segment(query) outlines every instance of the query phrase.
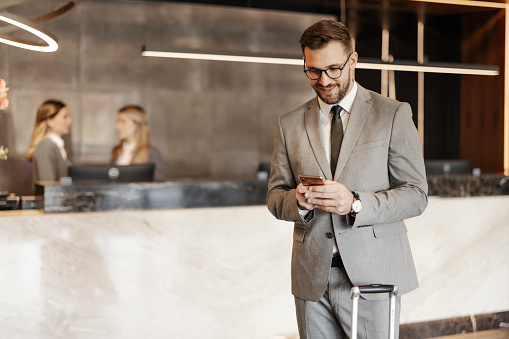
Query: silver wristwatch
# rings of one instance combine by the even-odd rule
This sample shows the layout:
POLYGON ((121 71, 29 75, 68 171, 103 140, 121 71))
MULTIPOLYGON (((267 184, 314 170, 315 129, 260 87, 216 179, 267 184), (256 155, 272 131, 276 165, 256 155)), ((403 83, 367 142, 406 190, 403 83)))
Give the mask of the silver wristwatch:
POLYGON ((352 209, 350 213, 352 216, 356 216, 361 210, 362 208, 362 204, 358 193, 352 191, 354 198, 352 205, 352 209))

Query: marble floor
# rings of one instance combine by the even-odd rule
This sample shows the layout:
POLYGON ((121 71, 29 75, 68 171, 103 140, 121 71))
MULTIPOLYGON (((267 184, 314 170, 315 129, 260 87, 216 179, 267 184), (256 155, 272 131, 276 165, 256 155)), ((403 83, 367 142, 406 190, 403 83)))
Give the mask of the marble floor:
POLYGON ((434 339, 509 339, 509 329, 498 329, 496 330, 489 330, 472 333, 468 333, 439 337, 434 339))

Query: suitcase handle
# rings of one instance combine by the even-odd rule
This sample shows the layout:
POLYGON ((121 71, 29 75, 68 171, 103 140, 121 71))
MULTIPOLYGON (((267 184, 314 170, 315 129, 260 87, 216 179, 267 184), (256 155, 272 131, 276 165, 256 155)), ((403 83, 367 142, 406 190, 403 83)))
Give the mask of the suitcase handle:
POLYGON ((390 293, 394 292, 395 288, 395 286, 393 285, 373 284, 370 285, 358 286, 360 293, 372 294, 385 293, 390 293))
POLYGON ((351 288, 352 308, 352 316, 351 323, 352 339, 357 339, 357 325, 358 303, 359 298, 361 293, 365 293, 369 294, 376 293, 389 293, 389 297, 390 301, 389 306, 389 332, 388 334, 390 339, 394 339, 395 335, 395 310, 396 300, 398 292, 398 288, 396 285, 370 284, 372 285, 354 286, 351 288))

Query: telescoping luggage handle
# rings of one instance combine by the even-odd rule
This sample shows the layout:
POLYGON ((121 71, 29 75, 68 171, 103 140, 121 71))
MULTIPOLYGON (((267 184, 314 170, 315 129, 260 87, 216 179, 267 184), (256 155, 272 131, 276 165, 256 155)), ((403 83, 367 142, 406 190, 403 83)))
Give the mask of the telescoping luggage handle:
POLYGON ((357 339, 357 324, 358 302, 359 298, 362 293, 368 294, 389 293, 390 300, 389 311, 389 339, 394 339, 395 335, 395 309, 396 299, 398 292, 398 287, 394 285, 370 284, 372 285, 356 286, 352 287, 351 291, 352 307, 352 311, 351 328, 352 334, 351 339, 357 339))

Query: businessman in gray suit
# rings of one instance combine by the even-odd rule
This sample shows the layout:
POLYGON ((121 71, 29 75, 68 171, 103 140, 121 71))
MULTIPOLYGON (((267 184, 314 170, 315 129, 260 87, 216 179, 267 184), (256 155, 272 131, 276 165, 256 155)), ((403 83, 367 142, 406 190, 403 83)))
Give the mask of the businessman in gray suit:
MULTIPOLYGON (((347 338, 351 336, 350 321, 351 311, 350 290, 351 286, 375 283, 398 285, 401 295, 419 287, 404 220, 421 214, 427 206, 427 187, 421 143, 413 121, 409 104, 390 99, 364 88, 354 80, 358 56, 352 46, 352 37, 347 27, 337 21, 322 20, 309 27, 303 34, 300 41, 304 57, 304 70, 317 96, 296 109, 279 117, 272 160, 267 199, 268 208, 276 218, 294 222, 292 261, 292 291, 295 300, 300 339, 347 338), (299 180, 299 175, 323 176, 325 184, 305 186, 299 180)), ((359 302, 359 338, 385 338, 388 332, 388 295, 365 295, 359 302)), ((399 327, 400 300, 398 296, 396 312, 399 327)))

